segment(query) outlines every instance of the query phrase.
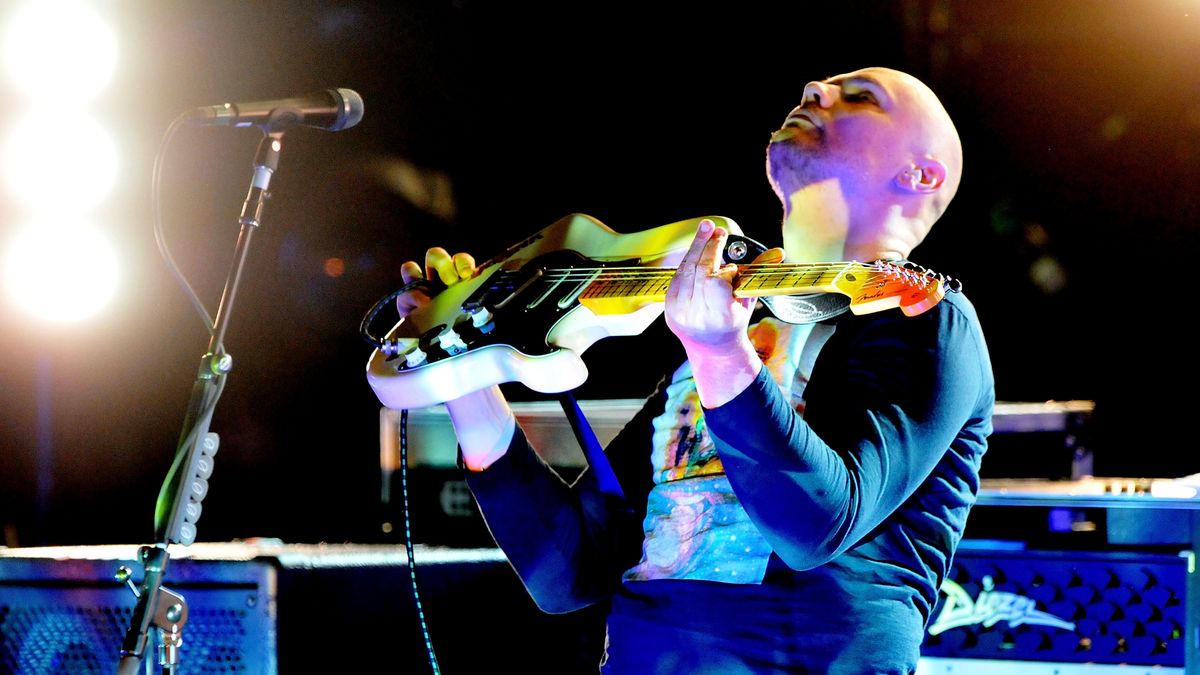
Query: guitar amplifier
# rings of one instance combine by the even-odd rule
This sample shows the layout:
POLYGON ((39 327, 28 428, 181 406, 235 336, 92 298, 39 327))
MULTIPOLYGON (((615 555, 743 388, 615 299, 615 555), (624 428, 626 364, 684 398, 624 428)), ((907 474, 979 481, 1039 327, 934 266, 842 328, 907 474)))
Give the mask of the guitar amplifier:
POLYGON ((933 614, 922 650, 923 657, 977 661, 1018 661, 1032 667, 1034 662, 1155 667, 1157 673, 1185 671, 1188 635, 1195 635, 1195 618, 1188 613, 1191 554, 1115 551, 1079 552, 1000 550, 967 542, 958 552, 950 577, 943 584, 940 601, 933 614))
MULTIPOLYGON (((416 576, 426 627, 420 626, 406 553, 403 547, 359 544, 285 544, 267 541, 252 543, 210 543, 174 548, 164 585, 185 598, 190 616, 183 630, 179 674, 239 673, 269 675, 279 672, 428 672, 431 664, 425 636, 432 642, 440 667, 449 673, 489 672, 502 662, 529 672, 595 672, 604 645, 603 613, 600 606, 565 615, 544 615, 535 606, 498 549, 452 549, 416 546, 416 576)), ((135 545, 0 549, 0 674, 41 675, 57 673, 109 675, 115 671, 135 603, 132 593, 112 578, 119 564, 129 565, 140 579, 135 545)), ((158 673, 156 642, 151 641, 144 661, 158 673)))
MULTIPOLYGON (((122 642, 130 625, 136 600, 129 589, 114 581, 114 571, 123 564, 140 571, 135 561, 136 547, 75 547, 58 549, 40 549, 26 557, 0 558, 0 673, 54 673, 90 674, 115 672, 122 642)), ((184 673, 276 673, 275 570, 268 561, 183 560, 170 564, 166 586, 184 596, 190 613, 183 632, 184 673)), ((149 641, 145 661, 157 664, 157 643, 149 641)))

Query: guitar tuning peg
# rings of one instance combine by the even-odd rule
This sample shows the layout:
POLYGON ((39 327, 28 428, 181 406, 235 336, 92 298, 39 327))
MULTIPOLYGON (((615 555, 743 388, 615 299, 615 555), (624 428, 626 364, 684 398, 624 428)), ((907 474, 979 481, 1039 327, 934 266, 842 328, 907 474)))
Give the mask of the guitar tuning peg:
POLYGON ((962 284, 959 280, 952 278, 947 277, 945 284, 949 291, 957 293, 962 291, 962 284))

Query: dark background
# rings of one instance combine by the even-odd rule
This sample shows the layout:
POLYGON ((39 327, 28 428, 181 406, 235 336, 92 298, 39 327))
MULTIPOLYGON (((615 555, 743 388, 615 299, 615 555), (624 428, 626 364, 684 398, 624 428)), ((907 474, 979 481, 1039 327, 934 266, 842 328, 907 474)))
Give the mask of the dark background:
MULTIPOLYGON (((123 148, 121 184, 102 215, 123 259, 119 298, 98 318, 70 326, 46 326, 7 308, 0 318, 0 513, 8 544, 140 542, 150 540, 154 497, 169 465, 206 333, 155 252, 148 182, 155 151, 170 120, 193 106, 284 97, 331 87, 352 87, 367 101, 364 122, 338 134, 302 129, 289 131, 262 227, 256 235, 226 345, 237 363, 211 426, 223 439, 199 531, 202 541, 271 536, 294 542, 374 540, 378 497, 378 403, 362 375, 370 350, 356 335, 361 316, 378 298, 400 286, 399 265, 435 243, 485 257, 571 212, 585 212, 624 232, 707 214, 728 215, 756 238, 776 242, 780 210, 763 177, 763 147, 810 81, 872 64, 901 68, 926 80, 943 99, 963 137, 967 170, 957 199, 914 259, 961 280, 985 324, 1002 401, 1094 400, 1097 406, 1088 440, 1107 475, 1180 475, 1200 470, 1190 432, 1197 369, 1190 338, 1189 266, 1195 250, 1200 122, 1197 9, 1182 0, 977 2, 933 0, 721 4, 557 3, 548 6, 479 2, 122 2, 109 11, 122 44, 117 78, 96 108, 123 148), (323 267, 333 256, 345 261, 345 274, 330 278, 323 267)), ((166 234, 174 255, 212 310, 227 274, 258 136, 254 130, 188 128, 168 148, 163 196, 166 234)), ((662 367, 645 355, 666 335, 656 326, 645 337, 605 340, 587 353, 594 372, 579 398, 635 398, 648 394, 662 367)), ((17 228, 2 209, 4 240, 17 228)))

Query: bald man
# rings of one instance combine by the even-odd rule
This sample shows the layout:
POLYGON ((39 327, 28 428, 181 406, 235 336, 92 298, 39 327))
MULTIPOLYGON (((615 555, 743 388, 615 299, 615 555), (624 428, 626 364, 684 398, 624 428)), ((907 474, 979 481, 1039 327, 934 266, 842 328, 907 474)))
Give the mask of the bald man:
MULTIPOLYGON (((754 303, 733 298, 734 266, 720 266, 718 253, 727 233, 703 221, 667 293, 666 320, 688 355, 606 451, 625 491, 623 502, 602 492, 590 471, 568 486, 536 457, 495 387, 447 403, 460 442, 468 480, 493 534, 541 609, 558 613, 609 600, 608 637, 601 670, 606 673, 774 673, 901 674, 915 671, 922 636, 978 488, 978 468, 991 430, 993 380, 984 339, 973 306, 958 292, 914 318, 892 311, 795 326, 766 317, 751 325, 754 303)), ((758 262, 907 259, 948 205, 961 177, 961 147, 953 125, 936 96, 916 78, 890 69, 870 68, 807 84, 801 102, 771 137, 767 153, 768 179, 783 205, 782 248, 765 252, 758 262)), ((470 258, 434 249, 426 264, 445 278, 470 276, 470 258)), ((415 263, 406 265, 406 281, 421 274, 415 263)))

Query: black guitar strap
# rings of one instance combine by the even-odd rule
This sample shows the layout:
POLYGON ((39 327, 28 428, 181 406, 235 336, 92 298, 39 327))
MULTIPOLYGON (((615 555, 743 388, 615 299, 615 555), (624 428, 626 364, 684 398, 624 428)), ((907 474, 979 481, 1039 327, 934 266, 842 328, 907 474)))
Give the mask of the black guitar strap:
POLYGON ((599 441, 573 395, 569 391, 559 395, 559 401, 581 447, 588 465, 595 476, 602 493, 624 500, 624 493, 599 441))

